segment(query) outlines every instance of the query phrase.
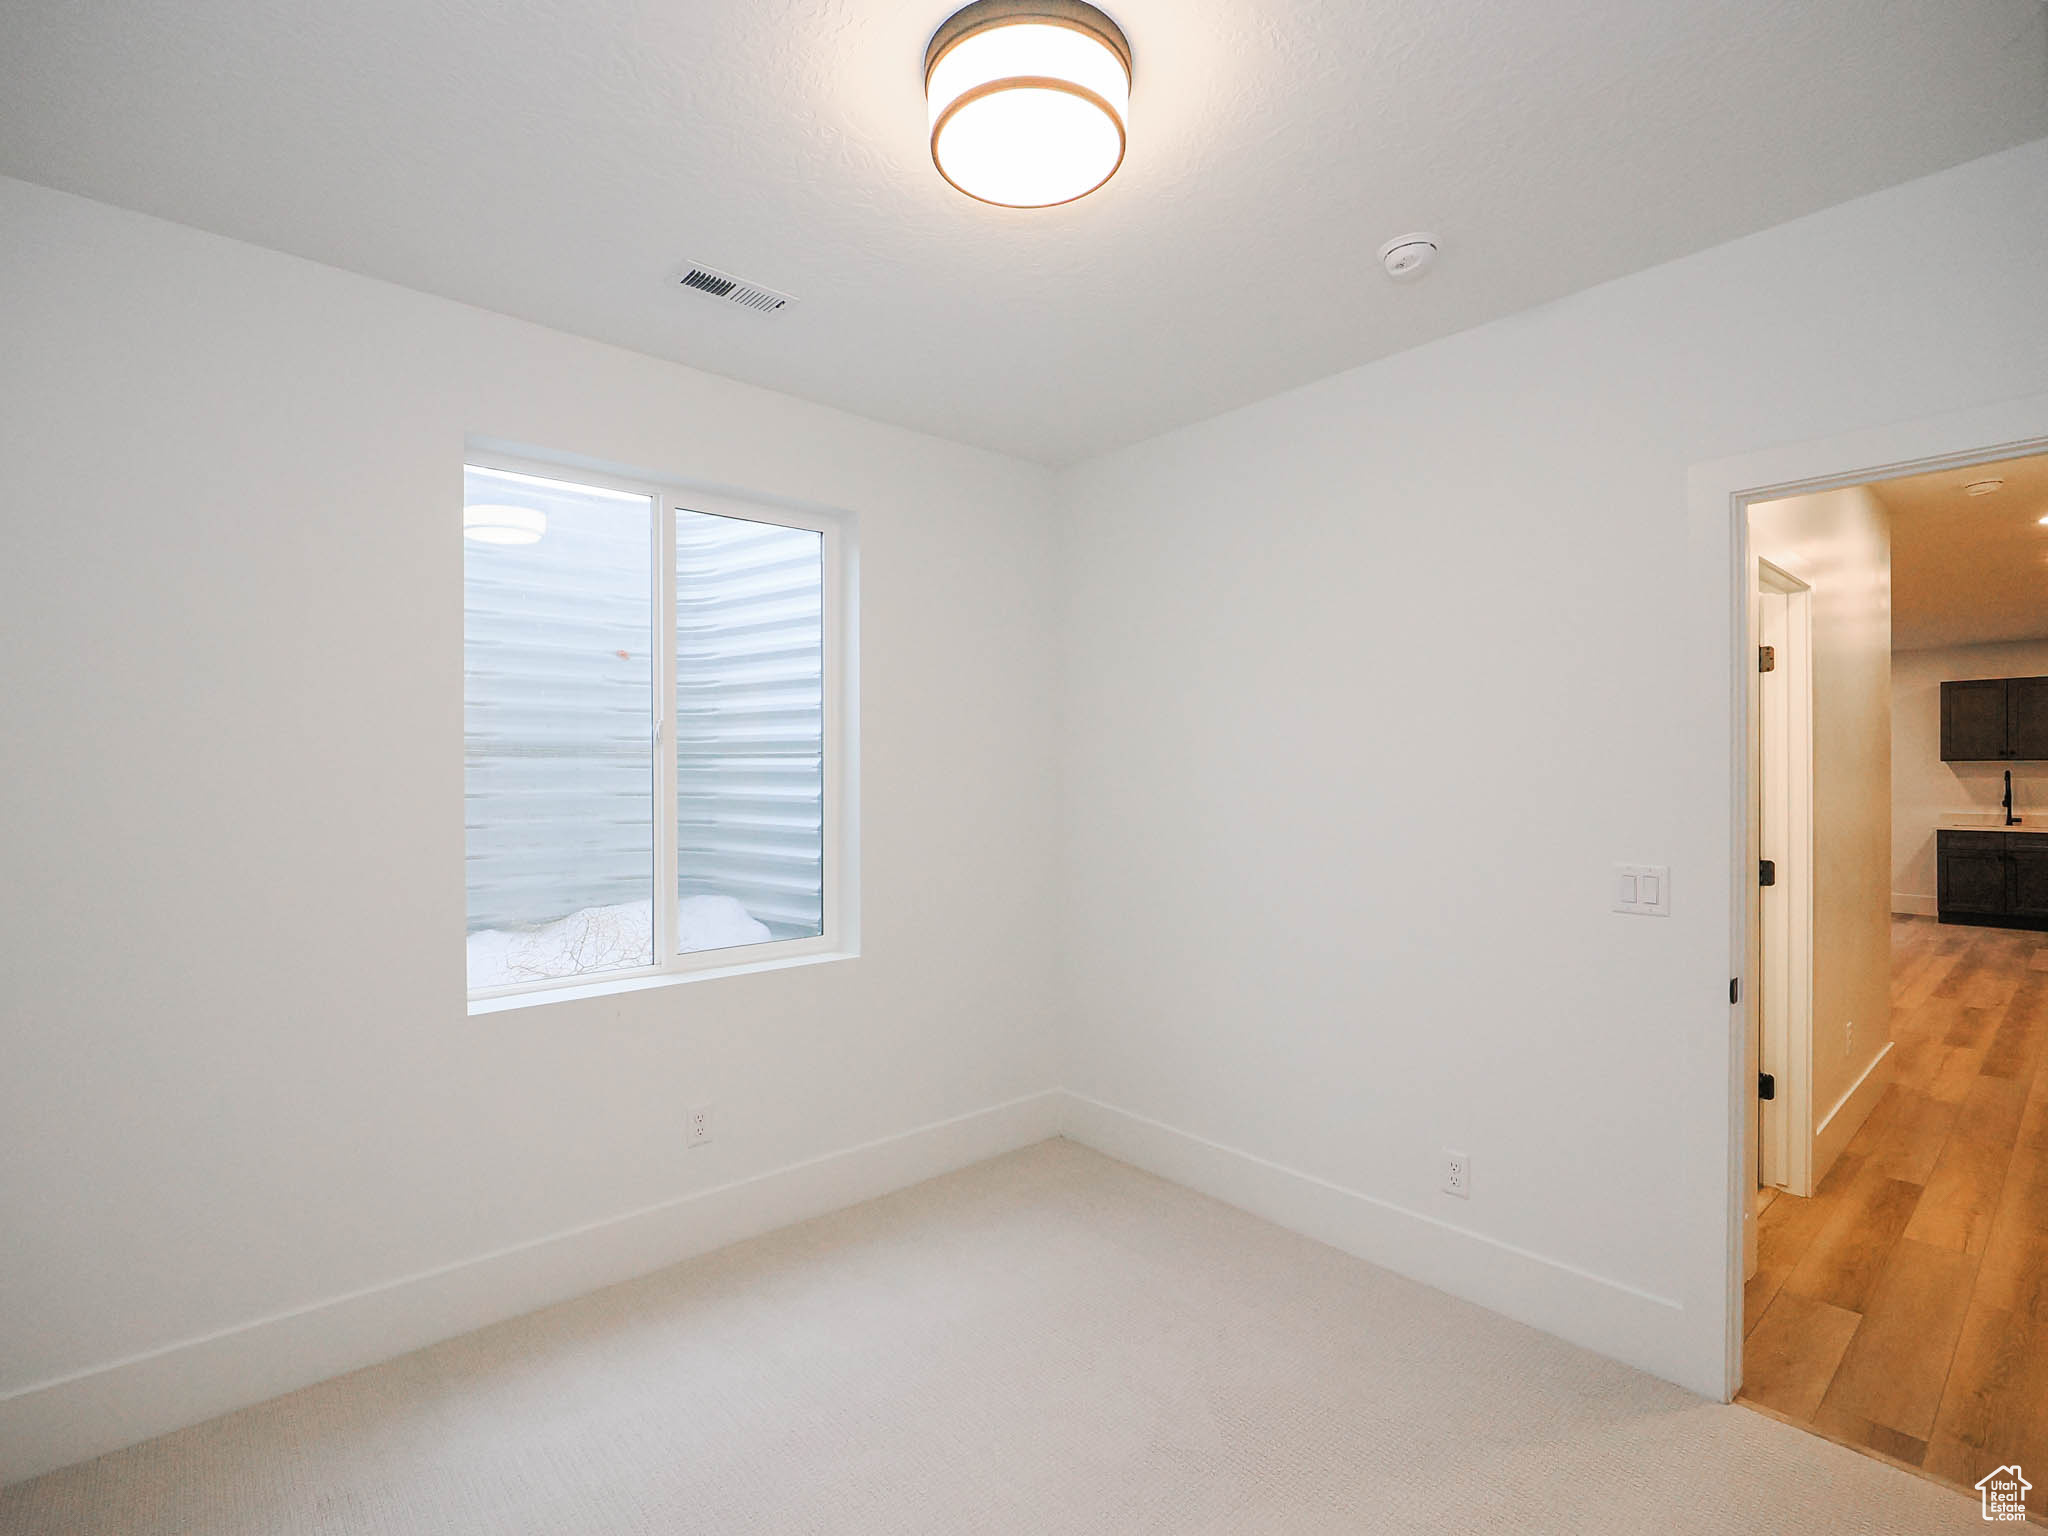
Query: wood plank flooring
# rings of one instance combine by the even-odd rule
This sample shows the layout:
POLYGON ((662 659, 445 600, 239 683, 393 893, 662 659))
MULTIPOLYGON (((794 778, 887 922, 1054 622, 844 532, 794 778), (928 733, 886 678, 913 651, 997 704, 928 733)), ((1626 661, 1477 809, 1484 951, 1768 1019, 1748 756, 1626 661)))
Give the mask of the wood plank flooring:
POLYGON ((1931 918, 1897 918, 1893 926, 1893 1083, 1810 1200, 1781 1194, 1763 1204, 1758 1221, 1759 1268, 1745 1295, 1745 1381, 1741 1398, 1840 1441, 1863 1447, 1965 1488, 2005 1462, 2048 1474, 2048 934, 1937 925, 1931 918))

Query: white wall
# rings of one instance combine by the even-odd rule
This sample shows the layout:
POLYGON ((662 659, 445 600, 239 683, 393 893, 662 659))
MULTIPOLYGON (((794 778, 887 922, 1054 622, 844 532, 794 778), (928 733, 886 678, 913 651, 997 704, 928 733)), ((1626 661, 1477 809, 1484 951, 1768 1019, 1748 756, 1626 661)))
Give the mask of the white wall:
POLYGON ((7 814, 0 826, 0 1478, 18 1476, 296 1384, 1053 1131, 1053 1100, 978 1114, 1053 1087, 1054 553, 1046 471, 46 190, 0 181, 0 616, 7 814), (864 954, 854 960, 469 1018, 464 993, 460 465, 470 432, 858 513, 861 571, 864 954), (964 1115, 968 1120, 697 1203, 671 1201, 964 1115), (716 1141, 685 1153, 684 1106, 715 1104, 716 1141))
POLYGON ((1859 486, 1757 504, 1750 513, 1752 550, 1810 586, 1813 876, 1811 1093, 1815 1150, 1810 1171, 1816 1184, 1874 1104, 1880 1084, 1850 1098, 1890 1042, 1891 586, 1889 514, 1870 490, 1859 486))
POLYGON ((2001 808, 2005 767, 2011 766, 2016 811, 2030 820, 2048 819, 2048 764, 1943 763, 1940 758, 1940 682, 1996 677, 2048 675, 2048 639, 2031 641, 1895 652, 1893 657, 1892 910, 1930 915, 1936 911, 1937 877, 1934 831, 1939 820, 1951 814, 1997 814, 2001 808))
POLYGON ((1082 1135, 1480 1301, 1709 1392, 1720 1390, 1726 1360, 1733 768, 1730 520, 1726 498, 1693 511, 1688 467, 2048 390, 2048 142, 1883 193, 1334 378, 1086 464, 1066 474, 1068 939, 1074 1000, 1068 1069, 1082 1135), (1611 914, 1609 868, 1616 861, 1672 866, 1669 919, 1611 914), (1471 1154, 1471 1199, 1439 1192, 1442 1149, 1471 1154), (1956 264, 1926 262, 1928 230, 1970 229, 1956 264))

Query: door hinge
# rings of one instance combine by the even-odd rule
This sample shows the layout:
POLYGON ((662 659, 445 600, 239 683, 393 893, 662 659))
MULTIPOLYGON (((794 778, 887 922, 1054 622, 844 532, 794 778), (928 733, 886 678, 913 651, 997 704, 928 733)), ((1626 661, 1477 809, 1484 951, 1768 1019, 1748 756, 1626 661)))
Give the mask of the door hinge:
POLYGON ((1729 985, 1729 1003, 1733 1005, 1739 1002, 1739 978, 1731 978, 1729 985))
POLYGON ((1759 862, 1759 885, 1763 887, 1773 887, 1777 882, 1777 874, 1775 861, 1766 859, 1759 862))
POLYGON ((1773 1074, 1759 1072, 1758 1078, 1758 1099, 1766 1101, 1774 1100, 1775 1094, 1775 1083, 1773 1074))
POLYGON ((1771 645, 1760 645, 1759 650, 1759 673, 1771 673, 1776 667, 1775 647, 1771 645))

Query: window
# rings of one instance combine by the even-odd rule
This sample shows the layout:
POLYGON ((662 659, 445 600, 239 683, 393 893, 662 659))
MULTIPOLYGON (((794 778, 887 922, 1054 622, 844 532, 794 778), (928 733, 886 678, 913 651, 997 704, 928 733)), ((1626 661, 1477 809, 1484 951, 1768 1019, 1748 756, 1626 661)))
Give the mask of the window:
POLYGON ((464 471, 464 722, 468 984, 474 999, 828 953, 841 946, 840 806, 836 523, 597 475, 505 462, 471 462, 464 471))

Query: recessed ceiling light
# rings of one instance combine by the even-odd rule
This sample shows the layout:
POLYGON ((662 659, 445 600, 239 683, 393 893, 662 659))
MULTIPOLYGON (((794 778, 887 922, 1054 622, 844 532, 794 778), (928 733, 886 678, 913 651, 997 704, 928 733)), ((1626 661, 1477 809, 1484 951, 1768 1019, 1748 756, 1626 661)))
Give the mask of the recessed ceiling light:
POLYGON ((464 507, 463 522, 465 537, 480 543, 507 545, 526 545, 538 542, 546 531, 547 519, 545 513, 532 508, 495 504, 483 504, 464 507))
POLYGON ((1966 495, 1978 497, 1995 493, 2002 489, 2005 483, 2002 478, 1991 477, 1969 482, 1963 488, 1966 495))
POLYGON ((1106 14, 1081 0, 978 0, 947 19, 928 44, 925 69, 932 159, 943 177, 962 192, 987 203, 1022 208, 1053 206, 1083 197, 1108 181, 1124 159, 1132 51, 1122 31, 1106 14))

